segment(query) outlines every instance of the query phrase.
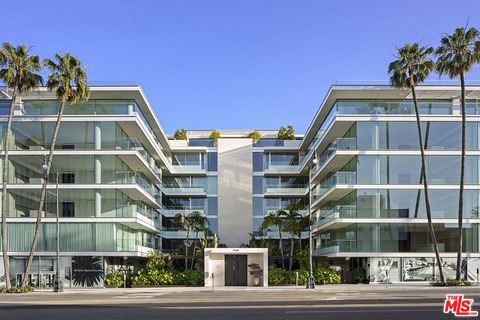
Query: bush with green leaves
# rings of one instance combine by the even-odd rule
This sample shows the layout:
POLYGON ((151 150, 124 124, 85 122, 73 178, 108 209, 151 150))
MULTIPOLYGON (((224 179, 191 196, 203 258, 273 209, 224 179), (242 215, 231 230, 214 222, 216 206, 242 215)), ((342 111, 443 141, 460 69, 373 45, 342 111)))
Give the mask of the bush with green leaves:
POLYGON ((277 136, 278 139, 283 140, 293 140, 295 139, 294 130, 293 126, 289 125, 286 128, 282 126, 279 130, 277 136))
POLYGON ((187 131, 184 129, 179 129, 175 131, 174 136, 174 140, 187 140, 187 131))
POLYGON ((119 271, 114 271, 110 273, 107 273, 105 277, 104 284, 107 286, 119 287, 123 287, 124 283, 124 276, 123 272, 119 271))
POLYGON ((187 269, 181 272, 177 271, 176 270, 173 274, 174 279, 173 281, 174 285, 198 286, 205 284, 204 283, 204 274, 200 271, 187 269))
POLYGON ((460 280, 451 279, 447 279, 443 282, 439 280, 432 282, 431 281, 431 285, 437 287, 442 287, 461 286, 471 286, 472 283, 468 281, 462 279, 460 280))
POLYGON ((213 130, 210 135, 210 139, 216 141, 220 138, 220 132, 216 130, 213 130))
POLYGON ((289 282, 289 271, 281 268, 273 268, 269 270, 268 276, 268 280, 269 284, 276 285, 281 285, 288 284, 289 282))
POLYGON ((337 284, 341 283, 341 277, 339 273, 329 268, 322 267, 318 267, 313 269, 313 275, 315 279, 315 283, 318 284, 337 284))
POLYGON ((23 287, 12 287, 9 289, 4 288, 6 287, 0 287, 0 293, 26 293, 33 292, 34 290, 34 288, 30 286, 27 286, 23 287))
MULTIPOLYGON (((298 270, 290 271, 280 268, 271 268, 268 275, 269 284, 274 285, 292 285, 296 284, 296 275, 298 271, 298 285, 306 285, 308 278, 309 274, 308 270, 303 268, 298 270)), ((341 282, 341 278, 339 274, 335 271, 331 269, 322 267, 318 267, 313 269, 313 275, 315 278, 315 283, 320 285, 321 284, 337 284, 341 282)))
POLYGON ((353 283, 364 283, 367 281, 367 277, 366 270, 363 268, 353 269, 353 283))
POLYGON ((297 269, 299 270, 291 271, 288 274, 289 279, 288 280, 289 285, 290 284, 296 284, 296 280, 297 274, 298 272, 298 284, 301 285, 306 285, 308 278, 309 274, 308 270, 304 269, 297 269))
POLYGON ((252 131, 249 135, 249 138, 251 138, 255 144, 256 143, 261 139, 261 133, 257 130, 252 131))

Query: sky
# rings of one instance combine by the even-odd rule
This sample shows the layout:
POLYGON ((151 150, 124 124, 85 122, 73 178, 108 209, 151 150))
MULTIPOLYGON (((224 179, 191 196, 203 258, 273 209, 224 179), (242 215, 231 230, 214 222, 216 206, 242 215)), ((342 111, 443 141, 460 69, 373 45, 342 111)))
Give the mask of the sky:
MULTIPOLYGON (((407 42, 419 42, 424 45, 437 46, 443 33, 452 33, 455 28, 467 24, 480 28, 480 2, 476 0, 403 0, 399 1, 345 0, 326 1, 316 0, 275 1, 261 0, 177 0, 173 1, 119 0, 8 1, 0 0, 2 23, 0 29, 0 41, 31 46, 34 53, 49 59, 55 54, 69 52, 86 64, 90 84, 136 84, 142 86, 166 133, 172 133, 177 129, 262 129, 277 130, 280 126, 294 125, 296 133, 304 133, 331 85, 335 83, 388 80, 386 70, 388 63, 392 61, 395 48, 407 42)), ((480 80, 480 70, 476 66, 466 79, 480 80)))

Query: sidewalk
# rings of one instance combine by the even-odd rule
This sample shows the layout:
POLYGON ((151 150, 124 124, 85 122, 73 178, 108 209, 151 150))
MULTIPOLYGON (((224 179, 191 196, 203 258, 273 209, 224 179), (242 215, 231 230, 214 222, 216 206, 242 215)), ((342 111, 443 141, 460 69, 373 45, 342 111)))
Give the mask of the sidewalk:
MULTIPOLYGON (((382 284, 349 284, 327 285, 317 285, 314 290, 310 290, 303 286, 280 286, 258 287, 217 287, 213 289, 204 287, 188 287, 178 286, 152 287, 130 288, 106 288, 100 287, 94 288, 64 287, 64 294, 88 294, 89 292, 96 293, 114 294, 131 293, 183 293, 206 292, 289 292, 296 291, 332 293, 345 292, 369 292, 383 290, 397 291, 398 290, 416 291, 429 290, 437 291, 448 290, 452 291, 460 289, 470 290, 480 289, 475 285, 468 287, 434 287, 427 283, 404 283, 382 284)), ((52 289, 44 289, 43 293, 53 292, 52 289)), ((36 289, 33 293, 42 293, 42 290, 36 289)))

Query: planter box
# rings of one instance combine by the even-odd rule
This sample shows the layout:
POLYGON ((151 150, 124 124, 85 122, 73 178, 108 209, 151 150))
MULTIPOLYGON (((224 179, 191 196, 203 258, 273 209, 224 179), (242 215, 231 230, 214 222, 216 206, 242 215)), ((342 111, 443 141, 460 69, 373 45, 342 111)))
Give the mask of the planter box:
POLYGON ((203 287, 203 285, 132 285, 131 288, 163 288, 180 287, 203 287))

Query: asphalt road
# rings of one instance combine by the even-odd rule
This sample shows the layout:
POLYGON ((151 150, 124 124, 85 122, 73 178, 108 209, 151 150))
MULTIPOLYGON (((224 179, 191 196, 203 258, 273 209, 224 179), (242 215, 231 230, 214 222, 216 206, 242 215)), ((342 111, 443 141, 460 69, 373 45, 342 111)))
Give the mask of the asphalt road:
POLYGON ((369 320, 374 319, 387 319, 391 320, 402 319, 417 319, 421 320, 444 319, 452 319, 453 315, 444 315, 441 311, 441 307, 436 306, 412 307, 362 307, 346 308, 342 306, 333 308, 305 307, 254 307, 250 306, 242 307, 228 307, 214 308, 210 307, 198 308, 151 306, 112 306, 72 305, 66 306, 62 305, 20 306, 0 306, 0 320, 30 320, 34 319, 67 320, 90 320, 121 319, 129 320, 136 319, 182 319, 189 320, 196 319, 223 320, 244 319, 248 320, 257 319, 267 320, 294 319, 338 320, 349 319, 369 320))
POLYGON ((443 315, 442 310, 446 293, 463 293, 466 297, 475 299, 474 310, 480 310, 480 287, 462 288, 443 288, 394 286, 387 288, 380 286, 358 286, 341 285, 339 286, 322 286, 315 290, 284 288, 270 288, 262 290, 221 290, 213 292, 202 288, 186 288, 126 289, 67 290, 63 293, 40 292, 18 295, 0 295, 0 320, 27 320, 58 319, 66 320, 149 319, 210 319, 214 320, 257 319, 266 320, 297 319, 306 320, 380 319, 385 320, 406 319, 410 320, 419 319, 455 319, 453 315, 443 315))

